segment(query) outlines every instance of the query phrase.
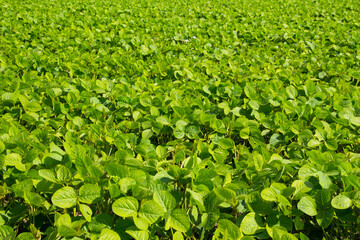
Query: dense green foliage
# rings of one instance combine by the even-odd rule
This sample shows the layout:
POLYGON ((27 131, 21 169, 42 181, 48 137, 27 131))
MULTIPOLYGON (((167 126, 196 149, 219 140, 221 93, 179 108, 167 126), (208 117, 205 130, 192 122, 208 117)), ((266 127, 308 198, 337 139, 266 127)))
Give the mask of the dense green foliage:
POLYGON ((176 1, 74 0, 0 0, 0 239, 114 239, 229 239, 360 239, 360 90, 360 1, 311 0, 225 0, 176 1))

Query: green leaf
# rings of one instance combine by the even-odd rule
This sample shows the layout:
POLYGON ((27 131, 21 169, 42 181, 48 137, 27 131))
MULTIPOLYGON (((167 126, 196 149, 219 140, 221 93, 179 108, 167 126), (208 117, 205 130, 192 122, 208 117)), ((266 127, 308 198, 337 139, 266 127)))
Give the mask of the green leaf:
POLYGON ((315 200, 310 196, 305 196, 301 198, 297 205, 298 209, 305 213, 306 214, 310 216, 314 216, 317 215, 316 204, 315 200))
POLYGON ((287 88, 286 86, 286 91, 289 97, 293 99, 295 99, 297 97, 298 93, 297 89, 293 86, 288 86, 287 88))
POLYGON ((86 221, 91 222, 92 211, 90 207, 84 204, 79 204, 79 209, 82 214, 86 220, 86 221))
POLYGON ((321 172, 318 173, 319 177, 319 182, 323 189, 328 189, 330 187, 331 183, 331 181, 329 177, 325 173, 321 172))
POLYGON ((5 156, 5 166, 15 166, 17 164, 21 163, 22 158, 19 154, 15 153, 11 153, 5 156))
POLYGON ((20 197, 24 197, 25 193, 28 192, 32 191, 33 187, 33 181, 31 179, 27 179, 25 180, 20 182, 12 185, 11 187, 16 196, 20 197))
POLYGON ((170 123, 167 117, 163 116, 160 116, 156 118, 156 121, 164 125, 170 125, 170 123))
POLYGON ((253 235, 262 232, 264 229, 264 225, 262 221, 262 219, 258 214, 254 212, 250 212, 244 217, 241 223, 240 227, 243 233, 247 235, 253 235))
POLYGON ((24 197, 26 202, 31 205, 38 207, 40 207, 47 203, 45 199, 40 195, 34 192, 25 192, 25 196, 24 197))
POLYGON ((151 129, 147 129, 143 131, 142 134, 142 138, 143 140, 150 139, 152 136, 153 135, 153 131, 151 129))
POLYGON ((294 225, 296 230, 303 230, 305 225, 304 222, 300 216, 296 216, 293 220, 294 225))
POLYGON ((110 176, 114 176, 118 177, 122 179, 122 178, 126 178, 128 170, 127 170, 125 166, 121 165, 118 163, 112 162, 107 165, 106 168, 107 171, 110 176))
POLYGON ((219 188, 215 188, 214 191, 220 199, 224 200, 225 201, 233 199, 236 197, 236 192, 229 188, 223 187, 217 187, 219 188))
POLYGON ((321 142, 315 139, 311 139, 307 144, 307 146, 313 148, 321 145, 321 142))
POLYGON ((159 110, 157 110, 159 109, 154 106, 151 106, 150 109, 150 114, 154 116, 159 116, 160 114, 159 110))
POLYGON ((2 154, 0 154, 0 169, 3 169, 4 168, 5 160, 5 156, 2 154))
POLYGON ((323 71, 321 72, 319 72, 318 77, 321 79, 323 79, 327 74, 323 71))
POLYGON ((235 240, 239 239, 241 234, 240 231, 239 227, 229 220, 227 219, 221 219, 220 221, 219 219, 217 231, 219 231, 224 237, 224 235, 228 236, 228 239, 231 240, 235 240))
POLYGON ((41 105, 37 102, 29 102, 26 107, 26 111, 31 112, 38 112, 42 110, 42 109, 41 105))
POLYGON ((304 165, 299 169, 298 174, 300 179, 305 180, 310 177, 312 176, 316 176, 318 172, 316 169, 309 164, 305 164, 307 165, 304 165))
POLYGON ((149 107, 152 106, 152 101, 151 97, 147 96, 141 96, 140 99, 140 104, 145 107, 149 107))
MULTIPOLYGON (((158 204, 157 201, 153 200, 149 200, 143 203, 139 212, 139 216, 145 219, 151 224, 155 222, 158 218, 163 216, 165 213, 164 207, 158 204)), ((171 199, 169 202, 162 203, 162 205, 165 204, 169 207, 173 207, 172 206, 173 203, 171 199)), ((159 201, 161 200, 159 199, 158 199, 159 201)), ((167 200, 166 200, 164 201, 169 201, 167 200)))
POLYGON ((269 201, 267 201, 261 198, 261 196, 259 192, 252 192, 246 197, 245 201, 248 206, 248 208, 257 213, 262 214, 266 214, 266 215, 271 213, 274 203, 269 201))
POLYGON ((262 198, 267 201, 277 201, 277 196, 276 196, 277 194, 275 190, 271 188, 266 188, 262 190, 261 195, 262 198))
POLYGON ((72 175, 70 169, 68 167, 61 165, 63 166, 60 166, 56 173, 57 177, 57 179, 61 182, 67 181, 71 179, 72 175))
MULTIPOLYGON (((111 228, 113 225, 113 221, 114 215, 104 214, 99 214, 92 217, 91 223, 88 223, 89 229, 92 232, 100 233, 104 228, 111 228)), ((119 219, 119 222, 124 221, 128 221, 128 219, 119 219)))
POLYGON ((219 144, 221 148, 226 149, 234 149, 235 145, 234 141, 231 139, 227 138, 223 138, 219 140, 219 144))
POLYGON ((269 143, 271 144, 269 145, 275 146, 281 143, 282 142, 282 138, 280 134, 276 133, 274 133, 271 137, 269 143))
POLYGON ((134 111, 132 115, 134 120, 137 121, 140 117, 141 119, 141 113, 138 111, 134 111))
POLYGON ((244 91, 247 97, 251 99, 253 99, 257 98, 258 95, 255 88, 251 85, 250 84, 246 84, 246 87, 245 85, 244 91))
POLYGON ((360 177, 353 175, 349 175, 351 176, 347 176, 347 177, 351 184, 352 185, 355 187, 353 188, 360 189, 360 177))
POLYGON ((176 230, 180 232, 187 232, 187 231, 190 227, 190 220, 185 210, 181 209, 176 209, 172 210, 170 215, 167 220, 166 225, 167 225, 176 230))
POLYGON ((116 232, 106 228, 104 228, 101 232, 99 238, 99 240, 121 240, 120 236, 116 232))
POLYGON ((173 234, 173 239, 171 240, 184 240, 183 234, 181 232, 177 231, 173 234))
POLYGON ((279 204, 284 205, 282 206, 292 207, 292 205, 286 197, 280 194, 276 194, 277 202, 278 200, 279 204))
POLYGON ((57 177, 56 179, 55 172, 53 170, 47 169, 40 169, 38 172, 39 176, 40 176, 49 181, 54 182, 56 183, 57 181, 57 177))
POLYGON ((358 208, 360 208, 360 191, 358 191, 354 194, 353 201, 354 201, 354 205, 358 208))
POLYGON ((148 231, 144 230, 140 230, 134 227, 129 227, 131 228, 127 228, 126 233, 128 234, 136 240, 148 240, 150 237, 148 231))
POLYGON ((327 228, 331 223, 333 219, 334 213, 334 209, 332 208, 330 208, 326 210, 320 210, 316 216, 317 223, 318 223, 320 227, 325 228, 327 228))
POLYGON ((250 100, 249 102, 249 106, 253 109, 255 110, 259 110, 260 106, 260 102, 256 100, 250 100))
POLYGON ((331 203, 331 192, 330 194, 329 190, 323 189, 319 191, 318 191, 315 198, 316 200, 317 207, 320 209, 324 209, 328 207, 331 203))
POLYGON ((61 237, 72 237, 76 235, 78 233, 75 230, 68 226, 62 225, 58 227, 58 232, 61 237))
POLYGON ((344 195, 336 195, 331 201, 331 205, 336 209, 347 209, 351 207, 353 203, 352 203, 351 199, 344 195))
POLYGON ((79 190, 79 201, 84 203, 91 204, 97 202, 101 199, 101 195, 102 195, 101 189, 99 186, 92 184, 84 184, 79 190))
POLYGON ((217 148, 212 152, 211 153, 211 154, 216 162, 221 163, 222 163, 226 160, 228 155, 229 155, 229 152, 228 151, 221 148, 217 148))
POLYGON ((335 150, 333 151, 337 150, 338 146, 337 141, 334 139, 327 139, 325 142, 325 146, 330 150, 335 150))
POLYGON ((133 217, 133 221, 134 221, 136 227, 142 230, 147 230, 149 225, 149 221, 143 218, 133 217))
POLYGON ((9 239, 9 240, 14 238, 16 234, 15 235, 15 231, 9 226, 5 225, 0 225, 0 239, 9 239))
POLYGON ((16 237, 16 240, 36 240, 35 236, 31 233, 29 232, 24 232, 20 234, 16 237))
POLYGON ((59 226, 63 225, 67 226, 71 226, 71 218, 69 214, 65 213, 66 214, 55 213, 55 226, 59 227, 59 226))
POLYGON ((190 139, 196 139, 198 138, 198 134, 200 131, 198 127, 193 125, 186 127, 185 130, 186 136, 190 139))
POLYGON ((274 228, 273 229, 273 239, 290 240, 298 240, 293 234, 289 233, 286 231, 276 227, 274 228))
POLYGON ((250 128, 248 127, 244 127, 246 128, 241 129, 239 134, 242 139, 249 139, 250 135, 250 128))
POLYGON ((52 197, 52 203, 56 206, 60 207, 61 208, 70 208, 76 205, 77 199, 76 193, 74 189, 71 187, 63 187, 55 192, 52 197))
POLYGON ((294 180, 291 186, 295 188, 294 196, 309 192, 310 191, 313 189, 313 184, 311 182, 302 180, 294 180))
POLYGON ((192 198, 196 203, 196 204, 199 208, 200 212, 205 211, 205 207, 203 198, 201 194, 196 192, 189 189, 186 190, 189 192, 190 192, 192 198))
POLYGON ((274 228, 284 229, 286 231, 291 231, 293 227, 293 224, 292 219, 284 215, 280 214, 272 214, 268 216, 266 220, 266 229, 270 236, 272 237, 274 228))
POLYGON ((241 116, 241 108, 240 107, 236 107, 230 111, 236 116, 241 116))
POLYGON ((170 210, 173 210, 176 206, 176 200, 172 195, 172 194, 167 191, 163 190, 162 190, 155 192, 153 198, 155 202, 156 202, 163 208, 164 212, 166 212, 170 210))
POLYGON ((213 119, 215 120, 211 121, 211 127, 216 131, 220 133, 224 133, 226 132, 225 125, 220 119, 213 119))
POLYGON ((180 139, 184 138, 185 136, 185 126, 179 125, 181 126, 177 126, 174 130, 174 134, 175 138, 180 139))
POLYGON ((201 217, 201 226, 202 226, 207 230, 211 230, 213 229, 215 224, 218 220, 220 217, 220 211, 218 209, 214 209, 209 213, 204 213, 201 217))
POLYGON ((300 240, 310 240, 307 236, 300 232, 300 240))
POLYGON ((0 143, 0 155, 5 149, 5 145, 1 140, 0 143))
POLYGON ((139 206, 138 200, 136 198, 132 197, 124 197, 117 199, 112 205, 112 209, 115 214, 121 217, 128 217, 135 216, 137 213, 139 206))
POLYGON ((264 159, 262 155, 256 151, 255 152, 254 150, 253 155, 252 157, 255 165, 256 170, 261 171, 264 164, 264 159))
POLYGON ((161 159, 163 159, 167 157, 168 155, 167 150, 166 148, 161 146, 160 144, 159 146, 157 146, 155 151, 156 151, 157 156, 161 159))
POLYGON ((80 117, 76 116, 78 117, 76 117, 72 120, 75 125, 80 128, 82 128, 82 127, 84 124, 84 120, 80 117))
POLYGON ((360 117, 351 117, 350 119, 350 123, 356 126, 360 126, 360 117))

